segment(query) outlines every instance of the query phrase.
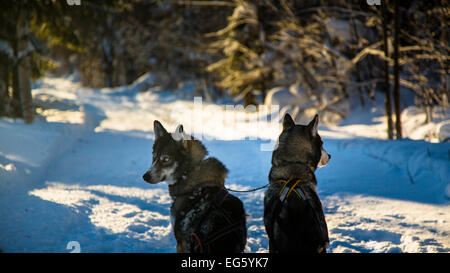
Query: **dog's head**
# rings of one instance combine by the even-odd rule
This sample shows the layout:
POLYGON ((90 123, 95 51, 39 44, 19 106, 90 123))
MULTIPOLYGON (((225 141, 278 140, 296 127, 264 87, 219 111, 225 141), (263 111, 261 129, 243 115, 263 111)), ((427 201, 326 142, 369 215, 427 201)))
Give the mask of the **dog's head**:
POLYGON ((283 130, 279 137, 277 148, 273 151, 272 163, 276 165, 281 164, 284 162, 297 162, 305 164, 314 170, 319 166, 323 166, 327 164, 331 157, 322 147, 323 143, 319 134, 318 133, 318 115, 316 115, 308 125, 296 125, 290 115, 286 114, 283 120, 283 130))
POLYGON ((143 179, 150 184, 155 184, 164 181, 170 185, 177 183, 187 168, 192 164, 203 159, 207 153, 206 149, 200 142, 185 134, 182 125, 178 126, 174 133, 168 133, 159 121, 155 120, 154 127, 155 140, 153 145, 152 160, 152 164, 148 171, 143 175, 143 179))

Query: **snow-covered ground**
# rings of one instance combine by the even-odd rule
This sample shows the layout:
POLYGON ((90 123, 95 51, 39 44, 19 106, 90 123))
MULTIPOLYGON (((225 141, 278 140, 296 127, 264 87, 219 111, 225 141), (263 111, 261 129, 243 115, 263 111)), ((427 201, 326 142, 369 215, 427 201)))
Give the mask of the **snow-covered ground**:
MULTIPOLYGON (((165 184, 151 185, 145 183, 141 177, 151 162, 151 149, 153 142, 153 120, 158 119, 171 131, 181 122, 187 132, 200 132, 210 155, 219 158, 229 169, 227 187, 237 189, 248 189, 265 185, 270 167, 271 148, 280 131, 279 122, 267 122, 267 117, 275 112, 269 109, 249 113, 239 109, 197 101, 181 99, 179 95, 160 91, 138 92, 148 88, 145 77, 128 87, 97 90, 83 88, 69 78, 56 78, 48 77, 39 82, 33 93, 39 115, 33 124, 27 126, 20 120, 0 118, 0 249, 5 252, 70 252, 66 248, 76 242, 83 252, 174 252, 176 243, 172 233, 169 216, 170 198, 165 184)), ((316 172, 319 183, 318 190, 323 203, 330 234, 329 252, 450 252, 450 143, 432 143, 421 140, 384 141, 384 120, 377 109, 360 109, 339 126, 320 127, 325 149, 333 156, 330 163, 316 172)), ((267 252, 268 243, 263 224, 263 190, 258 192, 235 194, 244 201, 247 214, 248 238, 246 252, 267 252)), ((420 138, 417 115, 410 109, 404 116, 407 129, 406 135, 412 138, 420 138)))

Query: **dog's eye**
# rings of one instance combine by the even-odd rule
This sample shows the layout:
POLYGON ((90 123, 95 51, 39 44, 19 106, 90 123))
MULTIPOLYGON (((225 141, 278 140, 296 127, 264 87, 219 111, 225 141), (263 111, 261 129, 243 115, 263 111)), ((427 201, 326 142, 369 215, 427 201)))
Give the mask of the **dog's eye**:
POLYGON ((160 161, 164 163, 166 163, 170 162, 171 159, 170 156, 166 155, 162 155, 160 158, 160 161))

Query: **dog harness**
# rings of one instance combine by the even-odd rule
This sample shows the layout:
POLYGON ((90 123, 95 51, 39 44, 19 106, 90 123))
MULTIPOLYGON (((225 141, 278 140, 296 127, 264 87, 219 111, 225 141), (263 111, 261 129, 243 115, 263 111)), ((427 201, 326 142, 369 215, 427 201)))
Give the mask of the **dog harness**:
MULTIPOLYGON (((302 179, 289 178, 288 180, 279 179, 274 182, 279 183, 284 183, 279 193, 279 201, 275 202, 275 206, 272 212, 274 216, 275 215, 279 215, 282 209, 284 201, 294 192, 301 200, 307 201, 309 205, 312 209, 314 213, 314 220, 321 230, 322 237, 325 243, 329 241, 328 236, 328 232, 325 220, 322 215, 321 211, 322 211, 321 205, 316 203, 315 198, 311 197, 309 191, 307 183, 302 183, 302 179)), ((273 225, 277 217, 272 218, 273 225)))
POLYGON ((232 219, 225 213, 221 207, 221 205, 230 193, 222 186, 217 194, 214 201, 207 211, 203 216, 199 222, 194 232, 191 233, 191 249, 198 253, 210 253, 211 251, 210 244, 220 238, 240 228, 242 223, 238 222, 233 223, 232 219), (212 211, 213 210, 221 211, 221 215, 227 223, 224 228, 219 230, 213 234, 207 235, 201 230, 203 224, 212 211))
POLYGON ((280 183, 284 183, 281 190, 280 189, 279 196, 281 202, 282 202, 293 192, 295 192, 300 199, 307 200, 305 193, 302 191, 300 187, 297 187, 302 180, 301 179, 295 180, 292 178, 288 179, 290 180, 283 180, 281 179, 274 182, 280 183))

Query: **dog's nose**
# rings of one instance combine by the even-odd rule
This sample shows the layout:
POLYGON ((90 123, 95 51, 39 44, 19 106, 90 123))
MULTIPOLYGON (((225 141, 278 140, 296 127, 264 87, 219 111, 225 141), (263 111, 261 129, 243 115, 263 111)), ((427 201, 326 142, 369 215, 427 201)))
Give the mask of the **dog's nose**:
POLYGON ((149 182, 151 178, 151 174, 150 176, 149 172, 147 172, 142 176, 144 181, 149 182))
POLYGON ((327 159, 330 160, 331 158, 331 154, 328 153, 329 158, 327 159))

